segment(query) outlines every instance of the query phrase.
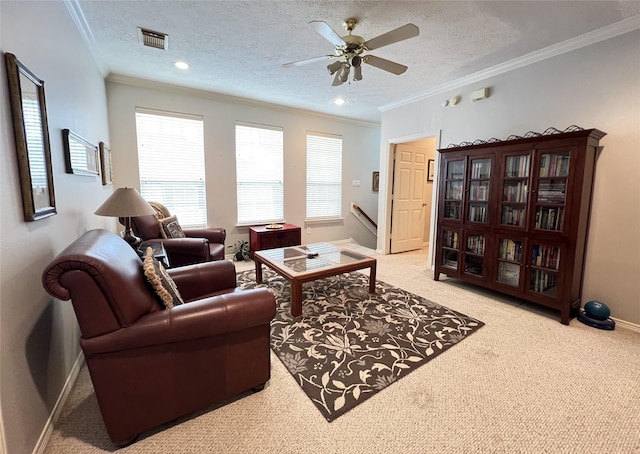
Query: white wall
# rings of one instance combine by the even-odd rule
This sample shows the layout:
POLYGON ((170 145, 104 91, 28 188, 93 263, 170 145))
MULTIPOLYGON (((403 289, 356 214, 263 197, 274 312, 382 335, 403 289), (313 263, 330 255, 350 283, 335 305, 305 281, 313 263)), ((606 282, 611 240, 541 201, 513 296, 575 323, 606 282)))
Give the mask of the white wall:
MULTIPOLYGON (((522 135, 531 130, 541 132, 551 126, 563 130, 570 125, 600 129, 608 134, 600 143, 604 148, 597 162, 583 289, 583 302, 594 299, 605 302, 611 308, 612 316, 631 323, 640 324, 640 262, 637 255, 640 250, 640 161, 638 150, 640 142, 640 31, 634 31, 606 41, 592 45, 458 89, 391 110, 383 114, 381 137, 381 169, 388 167, 387 142, 393 138, 415 135, 431 135, 441 128, 441 148, 453 143, 493 138, 504 139, 513 134, 522 135), (471 91, 491 86, 491 97, 482 101, 470 102, 471 91), (461 94, 462 100, 458 106, 443 108, 440 101, 461 94)), ((386 202, 381 198, 379 205, 379 224, 386 222, 389 214, 386 202)), ((386 193, 388 182, 381 174, 381 194, 386 193)), ((378 247, 383 247, 386 240, 383 234, 378 236, 378 247)))
POLYGON ((41 282, 41 273, 52 258, 87 229, 114 226, 113 220, 96 216, 92 213, 112 191, 112 187, 102 187, 99 177, 83 177, 65 174, 61 129, 69 128, 94 143, 109 141, 106 98, 103 78, 83 43, 63 2, 15 2, 2 0, 0 4, 0 45, 2 52, 10 52, 44 81, 49 125, 57 215, 25 224, 23 217, 11 112, 9 104, 4 55, 0 69, 0 107, 2 114, 0 141, 0 198, 2 215, 0 219, 0 402, 7 453, 28 453, 33 451, 80 352, 78 342, 79 332, 71 303, 54 300, 44 291, 41 282))
POLYGON ((371 191, 372 172, 378 170, 379 154, 379 125, 345 120, 234 98, 218 96, 205 92, 122 78, 110 78, 107 84, 107 95, 114 167, 114 181, 116 186, 127 186, 139 188, 139 179, 135 124, 135 108, 138 107, 200 115, 204 118, 204 130, 208 226, 224 227, 227 231, 227 246, 239 239, 248 239, 248 228, 236 228, 235 143, 235 122, 239 121, 284 127, 284 165, 285 221, 303 227, 302 242, 307 243, 353 238, 361 244, 375 249, 376 239, 350 212, 350 201, 356 202, 371 218, 376 219, 378 193, 371 191), (343 139, 343 222, 305 224, 306 131, 320 132, 341 135, 343 139), (361 180, 361 187, 351 187, 352 180, 361 180), (311 234, 306 233, 306 227, 311 228, 311 234))

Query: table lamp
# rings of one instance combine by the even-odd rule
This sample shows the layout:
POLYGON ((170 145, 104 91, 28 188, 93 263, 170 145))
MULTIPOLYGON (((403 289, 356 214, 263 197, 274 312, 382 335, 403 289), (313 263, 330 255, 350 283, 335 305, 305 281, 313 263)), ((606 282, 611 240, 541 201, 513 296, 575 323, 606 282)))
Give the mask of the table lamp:
POLYGON ((116 189, 113 193, 95 212, 96 215, 124 218, 125 222, 125 229, 122 233, 122 238, 133 247, 142 240, 132 233, 131 226, 131 217, 148 215, 152 215, 156 213, 153 207, 145 201, 135 188, 124 187, 116 189))

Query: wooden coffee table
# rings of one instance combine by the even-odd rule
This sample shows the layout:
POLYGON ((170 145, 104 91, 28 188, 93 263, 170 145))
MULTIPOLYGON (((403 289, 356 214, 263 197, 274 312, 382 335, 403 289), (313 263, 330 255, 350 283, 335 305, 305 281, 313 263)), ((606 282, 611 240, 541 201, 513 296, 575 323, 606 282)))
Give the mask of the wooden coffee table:
POLYGON ((369 293, 375 293, 376 262, 374 258, 339 248, 327 243, 318 243, 308 245, 258 251, 254 252, 254 256, 257 284, 262 283, 262 265, 269 267, 275 272, 289 281, 291 286, 291 315, 298 318, 302 313, 302 287, 303 283, 366 268, 370 268, 369 281, 369 293))

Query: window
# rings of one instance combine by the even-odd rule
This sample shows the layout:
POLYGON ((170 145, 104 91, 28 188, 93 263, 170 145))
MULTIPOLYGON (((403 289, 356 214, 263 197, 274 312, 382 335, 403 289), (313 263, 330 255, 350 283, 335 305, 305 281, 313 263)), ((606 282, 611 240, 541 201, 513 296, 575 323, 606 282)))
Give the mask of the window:
POLYGON ((280 222, 284 220, 283 157, 283 128, 236 123, 236 162, 237 194, 237 221, 238 225, 262 224, 272 222, 280 222))
POLYGON ((141 195, 145 200, 159 202, 166 206, 172 215, 176 215, 182 226, 206 226, 206 213, 203 122, 202 117, 136 109, 136 123, 141 195))
POLYGON ((306 219, 328 219, 341 217, 342 203, 342 138, 338 136, 333 136, 315 133, 308 133, 307 138, 307 180, 306 187, 307 191, 306 214, 306 219))

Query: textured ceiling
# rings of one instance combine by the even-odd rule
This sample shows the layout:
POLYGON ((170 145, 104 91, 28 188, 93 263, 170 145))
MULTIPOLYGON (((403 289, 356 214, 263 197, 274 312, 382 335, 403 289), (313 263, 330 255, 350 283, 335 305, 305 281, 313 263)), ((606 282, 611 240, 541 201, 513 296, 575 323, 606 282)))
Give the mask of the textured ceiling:
POLYGON ((70 7, 79 17, 94 57, 106 75, 128 76, 247 98, 362 120, 380 121, 380 107, 435 89, 452 81, 640 14, 640 1, 311 1, 307 0, 287 1, 105 1, 69 0, 70 7), (324 61, 288 69, 282 67, 283 63, 331 54, 334 46, 313 30, 308 21, 324 20, 341 36, 346 34, 342 24, 347 17, 356 17, 359 22, 353 33, 367 40, 410 22, 420 27, 420 36, 379 49, 369 53, 409 66, 407 73, 397 76, 368 65, 363 65, 363 79, 334 87, 324 61), (138 26, 169 34, 169 49, 164 51, 141 46, 136 30, 138 26), (190 69, 181 72, 172 65, 178 59, 190 63, 190 69), (344 97, 348 103, 338 108, 331 101, 338 96, 344 97))

